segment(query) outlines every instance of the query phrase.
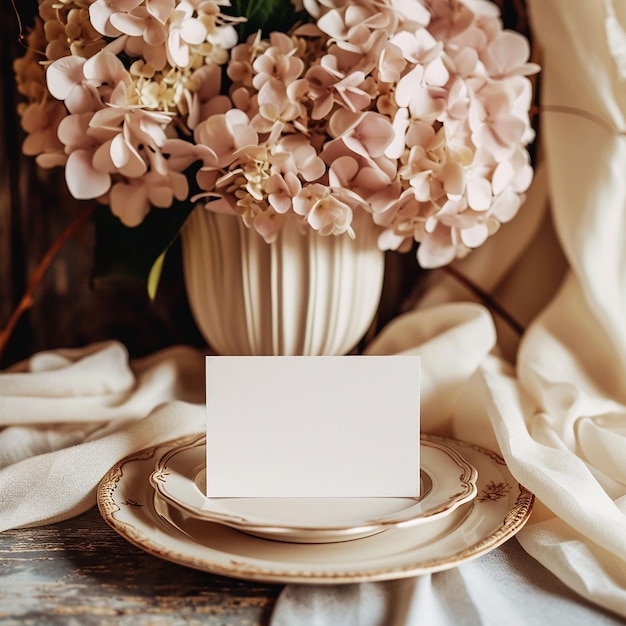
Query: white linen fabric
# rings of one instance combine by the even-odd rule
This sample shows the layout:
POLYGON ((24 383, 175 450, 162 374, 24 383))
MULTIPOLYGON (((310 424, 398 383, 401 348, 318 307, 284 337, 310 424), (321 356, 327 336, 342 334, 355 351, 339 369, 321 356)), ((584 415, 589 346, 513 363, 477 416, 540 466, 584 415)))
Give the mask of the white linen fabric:
POLYGON ((0 375, 0 426, 6 426, 0 433, 0 531, 11 528, 55 522, 76 515, 94 506, 97 484, 110 467, 130 453, 166 440, 201 431, 205 422, 203 356, 196 351, 185 347, 173 347, 130 364, 126 350, 119 342, 105 342, 82 349, 64 350, 37 354, 0 375))
POLYGON ((518 381, 536 406, 532 411, 524 411, 512 400, 519 396, 519 385, 485 376, 485 386, 491 401, 491 415, 502 450, 517 478, 536 493, 545 507, 544 520, 538 519, 518 536, 525 549, 579 593, 626 617, 626 175, 626 84, 622 70, 626 17, 626 2, 591 3, 584 0, 530 0, 532 24, 543 51, 543 134, 555 226, 570 268, 561 289, 524 336, 518 356, 518 381), (558 112, 562 106, 570 107, 568 114, 558 112))
POLYGON ((589 603, 580 600, 555 577, 539 566, 514 539, 477 560, 451 570, 402 580, 345 586, 329 589, 312 586, 288 586, 279 597, 273 616, 272 626, 414 626, 563 626, 617 626, 624 623, 620 618, 589 603))
MULTIPOLYGON (((422 430, 446 434, 501 450, 514 476, 537 495, 539 502, 529 524, 517 535, 524 553, 515 541, 452 571, 395 582, 342 586, 286 586, 272 617, 272 626, 446 624, 618 624, 626 617, 626 215, 626 83, 624 76, 626 2, 575 0, 528 0, 536 41, 542 49, 542 156, 529 197, 519 216, 486 245, 456 266, 528 327, 520 341, 498 314, 494 316, 444 270, 430 273, 426 291, 411 310, 390 323, 367 349, 372 355, 410 351, 422 355, 422 430)), ((109 342, 81 349, 38 354, 0 375, 0 514, 0 529, 51 522, 72 516, 93 505, 96 484, 109 467, 131 451, 204 428, 204 371, 201 353, 179 346, 133 362, 119 343, 109 342), (45 485, 51 482, 63 486, 51 496, 45 485)))

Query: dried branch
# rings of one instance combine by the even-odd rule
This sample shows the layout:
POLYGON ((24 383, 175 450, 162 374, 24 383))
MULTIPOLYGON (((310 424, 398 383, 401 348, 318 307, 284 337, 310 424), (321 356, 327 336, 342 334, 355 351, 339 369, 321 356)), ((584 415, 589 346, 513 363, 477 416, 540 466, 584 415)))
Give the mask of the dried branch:
POLYGON ((504 321, 517 335, 521 336, 525 330, 524 326, 520 323, 493 298, 489 294, 452 266, 446 266, 441 269, 452 276, 476 296, 490 310, 504 321))
POLYGON ((91 204, 71 222, 68 226, 54 241, 36 268, 22 297, 16 308, 13 312, 6 326, 0 333, 0 356, 1 356, 17 324, 21 317, 34 303, 34 293, 42 281, 46 272, 67 241, 76 233, 91 216, 95 207, 91 204))

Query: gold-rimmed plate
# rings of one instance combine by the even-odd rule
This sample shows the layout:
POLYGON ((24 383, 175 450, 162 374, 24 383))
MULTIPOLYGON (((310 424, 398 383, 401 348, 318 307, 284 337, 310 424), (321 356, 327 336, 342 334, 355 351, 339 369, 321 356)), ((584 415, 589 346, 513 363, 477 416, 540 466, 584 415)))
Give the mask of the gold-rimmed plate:
POLYGON ((488 552, 516 534, 528 520, 534 503, 534 495, 516 482, 499 455, 483 448, 447 439, 431 438, 452 447, 478 471, 477 494, 472 501, 458 508, 454 525, 435 536, 422 525, 406 528, 393 528, 381 533, 352 541, 321 544, 302 544, 268 540, 243 533, 231 527, 186 516, 179 510, 155 509, 155 492, 149 481, 157 460, 183 442, 169 443, 134 454, 116 464, 101 481, 98 490, 98 504, 104 520, 131 543, 160 558, 212 573, 250 580, 278 583, 334 584, 402 578, 451 568, 488 552))
POLYGON ((477 471, 454 450, 442 442, 423 437, 420 446, 421 480, 421 497, 414 498, 206 498, 205 493, 205 437, 201 436, 169 451, 158 462, 149 480, 160 497, 170 505, 197 519, 224 524, 245 532, 266 538, 302 543, 321 543, 353 540, 392 528, 434 523, 476 497, 477 471))

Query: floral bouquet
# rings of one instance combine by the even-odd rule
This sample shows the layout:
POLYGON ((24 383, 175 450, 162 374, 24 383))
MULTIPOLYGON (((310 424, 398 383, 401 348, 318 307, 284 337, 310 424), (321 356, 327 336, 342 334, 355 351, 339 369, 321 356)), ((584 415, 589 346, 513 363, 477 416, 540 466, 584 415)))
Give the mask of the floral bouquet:
POLYGON ((487 0, 305 0, 302 7, 288 0, 161 0, 40 0, 38 18, 28 38, 28 53, 14 63, 18 87, 25 100, 19 107, 26 136, 22 149, 44 167, 64 166, 68 190, 77 199, 98 199, 127 227, 137 229, 150 213, 172 211, 177 217, 166 226, 176 232, 194 206, 235 215, 271 243, 287 219, 325 235, 355 235, 355 225, 362 215, 379 227, 379 248, 406 251, 417 242, 418 261, 425 269, 444 265, 479 246, 517 213, 533 175, 527 147, 535 136, 529 118, 533 87, 528 77, 539 69, 529 60, 530 44, 521 34, 503 28, 498 7, 487 0))

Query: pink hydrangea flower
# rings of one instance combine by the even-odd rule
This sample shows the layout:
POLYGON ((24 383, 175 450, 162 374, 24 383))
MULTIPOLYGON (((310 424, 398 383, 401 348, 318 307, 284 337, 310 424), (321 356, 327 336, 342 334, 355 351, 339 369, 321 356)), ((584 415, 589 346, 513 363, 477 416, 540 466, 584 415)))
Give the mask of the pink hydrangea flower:
MULTIPOLYGON (((241 20, 222 11, 228 0, 93 0, 88 9, 94 41, 67 41, 68 55, 48 60, 45 89, 25 88, 20 92, 33 94, 29 108, 24 106, 25 149, 43 164, 64 166, 69 191, 78 198, 96 197, 110 203, 112 211, 128 226, 139 225, 151 208, 164 209, 177 200, 204 203, 208 210, 235 214, 269 242, 275 240, 286 218, 326 236, 358 236, 357 223, 367 218, 380 230, 378 245, 383 249, 408 250, 417 242, 419 263, 428 268, 445 264, 477 247, 517 214, 533 176, 527 146, 535 138, 529 115, 533 89, 528 76, 539 69, 529 61, 530 45, 520 34, 504 30, 497 5, 486 0, 303 0, 310 19, 284 32, 256 33, 240 43, 235 27, 241 20), (187 177, 195 163, 194 194, 187 177)), ((64 36, 90 31, 68 23, 64 36)), ((57 19, 50 7, 42 7, 42 21, 57 19)), ((47 49, 59 50, 57 36, 47 49)), ((32 76, 43 74, 38 65, 32 76)))

